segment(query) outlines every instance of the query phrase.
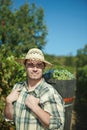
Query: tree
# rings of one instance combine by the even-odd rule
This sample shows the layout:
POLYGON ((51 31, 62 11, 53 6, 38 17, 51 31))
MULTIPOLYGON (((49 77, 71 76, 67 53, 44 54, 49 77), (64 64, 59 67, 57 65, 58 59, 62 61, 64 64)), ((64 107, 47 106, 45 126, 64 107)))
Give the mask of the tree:
POLYGON ((86 65, 87 65, 87 43, 84 47, 84 48, 77 50, 77 62, 76 65, 77 63, 77 67, 82 67, 86 65))
POLYGON ((25 76, 22 65, 21 67, 16 63, 15 62, 14 58, 16 57, 18 58, 24 56, 27 51, 31 48, 33 47, 37 47, 41 49, 45 46, 46 42, 47 28, 44 22, 44 12, 42 8, 37 8, 35 4, 29 5, 31 4, 25 4, 18 9, 17 10, 13 10, 12 5, 12 0, 0 0, 0 69, 0 88, 4 89, 3 90, 2 93, 7 93, 7 90, 13 86, 13 84, 25 78, 25 76), (16 75, 17 73, 18 75, 18 76, 16 75))
POLYGON ((82 101, 83 102, 87 102, 87 43, 84 47, 84 48, 78 50, 77 53, 77 61, 76 65, 77 77, 77 89, 76 93, 77 97, 77 100, 81 102, 82 101))
POLYGON ((78 101, 82 102, 86 102, 87 104, 87 65, 83 66, 85 67, 79 67, 77 70, 77 91, 76 92, 78 101))
POLYGON ((31 4, 25 4, 18 9, 19 10, 14 10, 12 9, 12 5, 11 0, 1 0, 0 5, 0 49, 5 48, 5 54, 9 55, 12 53, 16 56, 22 56, 20 55, 27 52, 29 48, 36 47, 40 48, 41 49, 45 46, 46 42, 47 28, 44 22, 44 12, 42 8, 38 8, 34 5, 36 4, 29 5, 31 4), (11 50, 11 53, 10 52, 11 50))

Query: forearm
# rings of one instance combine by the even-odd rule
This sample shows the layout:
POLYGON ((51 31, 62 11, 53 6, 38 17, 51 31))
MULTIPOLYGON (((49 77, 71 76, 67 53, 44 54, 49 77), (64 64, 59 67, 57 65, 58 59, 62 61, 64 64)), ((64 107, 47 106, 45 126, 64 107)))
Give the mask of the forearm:
POLYGON ((8 119, 13 120, 13 104, 10 102, 6 101, 5 110, 4 109, 5 117, 8 119))
POLYGON ((12 103, 18 99, 20 93, 20 89, 19 88, 14 90, 6 97, 6 99, 5 110, 4 111, 6 118, 10 119, 11 121, 13 119, 13 115, 14 111, 13 104, 12 103))
MULTIPOLYGON (((51 115, 47 112, 42 109, 43 108, 37 107, 32 111, 36 114, 36 115, 38 119, 39 119, 43 126, 50 129, 50 130, 53 129, 57 129, 61 127, 62 127, 63 124, 62 123, 60 117, 58 117, 51 115)), ((61 118, 62 118, 62 117, 61 116, 61 118)))
POLYGON ((32 110, 40 121, 44 127, 48 128, 49 126, 50 118, 50 114, 44 111, 41 107, 37 106, 36 108, 32 110))

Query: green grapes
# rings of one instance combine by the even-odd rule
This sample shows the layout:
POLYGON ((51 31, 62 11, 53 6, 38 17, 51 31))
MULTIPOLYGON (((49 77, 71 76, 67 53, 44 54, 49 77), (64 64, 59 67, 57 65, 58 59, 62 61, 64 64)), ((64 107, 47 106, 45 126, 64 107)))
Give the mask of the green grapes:
POLYGON ((51 76, 53 76, 51 78, 59 80, 68 80, 75 79, 75 76, 67 70, 66 69, 64 70, 54 70, 54 71, 51 76))

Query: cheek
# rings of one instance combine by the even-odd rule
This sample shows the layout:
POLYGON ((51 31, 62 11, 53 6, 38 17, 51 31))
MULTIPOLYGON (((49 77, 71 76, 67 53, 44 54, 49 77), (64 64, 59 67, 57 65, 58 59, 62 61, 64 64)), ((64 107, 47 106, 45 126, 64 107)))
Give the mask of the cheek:
POLYGON ((29 73, 31 73, 31 69, 30 68, 26 68, 26 72, 29 76, 29 73))
POLYGON ((39 70, 39 74, 42 75, 42 70, 39 70))
POLYGON ((39 73, 40 78, 43 74, 43 70, 40 70, 39 73))

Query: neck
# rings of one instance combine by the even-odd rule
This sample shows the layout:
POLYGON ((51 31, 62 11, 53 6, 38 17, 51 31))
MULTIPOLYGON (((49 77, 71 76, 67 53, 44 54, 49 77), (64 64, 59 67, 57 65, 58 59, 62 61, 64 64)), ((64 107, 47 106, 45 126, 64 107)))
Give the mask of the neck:
POLYGON ((34 89, 35 88, 41 83, 42 79, 43 78, 39 79, 28 79, 28 88, 30 89, 34 89))

